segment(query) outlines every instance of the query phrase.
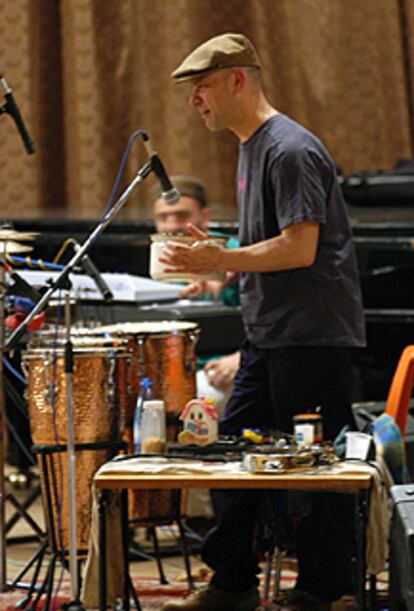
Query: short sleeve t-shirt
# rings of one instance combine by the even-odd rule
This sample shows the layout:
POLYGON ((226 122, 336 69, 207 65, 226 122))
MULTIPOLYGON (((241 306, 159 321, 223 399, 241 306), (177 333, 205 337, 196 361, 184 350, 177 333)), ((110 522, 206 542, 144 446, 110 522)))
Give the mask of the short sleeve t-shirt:
POLYGON ((325 148, 317 138, 304 128, 283 114, 276 114, 265 122, 240 148, 237 176, 237 192, 239 211, 239 243, 243 246, 278 236, 285 227, 305 221, 319 223, 320 231, 316 259, 312 267, 282 271, 240 274, 240 299, 247 338, 255 345, 262 348, 308 345, 317 346, 363 346, 365 342, 362 300, 356 260, 346 206, 336 178, 335 168, 325 148))

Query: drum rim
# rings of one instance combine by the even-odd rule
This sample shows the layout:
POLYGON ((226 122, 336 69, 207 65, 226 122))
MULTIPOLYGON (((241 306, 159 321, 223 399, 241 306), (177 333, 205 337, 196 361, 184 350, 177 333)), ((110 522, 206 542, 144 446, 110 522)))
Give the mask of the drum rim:
POLYGON ((200 327, 197 322, 189 321, 174 321, 165 320, 161 321, 139 321, 133 322, 115 323, 112 325, 103 326, 102 329, 111 337, 117 337, 126 336, 133 337, 141 335, 164 336, 168 337, 180 335, 183 335, 189 331, 200 331, 200 327), (168 324, 177 323, 181 326, 178 328, 171 327, 170 329, 146 330, 137 330, 133 331, 132 329, 126 330, 126 325, 139 325, 150 324, 155 326, 157 324, 168 324))
MULTIPOLYGON (((89 357, 94 355, 100 357, 104 356, 111 357, 130 357, 131 355, 130 351, 126 350, 124 346, 120 347, 115 346, 106 348, 98 348, 90 346, 92 347, 73 347, 73 352, 74 356, 87 356, 89 357), (114 352, 117 354, 110 354, 114 352)), ((43 354, 48 354, 55 355, 59 357, 64 357, 65 353, 64 347, 42 347, 37 347, 29 348, 22 353, 22 359, 33 359, 38 358, 43 354)))

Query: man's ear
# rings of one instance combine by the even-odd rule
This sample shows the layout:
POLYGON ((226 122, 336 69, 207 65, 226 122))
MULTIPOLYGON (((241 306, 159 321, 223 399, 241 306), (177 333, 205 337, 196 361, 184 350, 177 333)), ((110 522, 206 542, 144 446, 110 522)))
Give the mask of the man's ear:
POLYGON ((243 90, 244 87, 247 79, 245 71, 241 68, 234 68, 232 71, 233 76, 233 80, 234 92, 238 93, 243 90))

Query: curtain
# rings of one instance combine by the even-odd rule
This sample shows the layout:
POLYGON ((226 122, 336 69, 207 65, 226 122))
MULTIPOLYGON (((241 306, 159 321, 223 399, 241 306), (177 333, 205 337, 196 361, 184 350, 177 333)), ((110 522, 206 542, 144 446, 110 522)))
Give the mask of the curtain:
MULTIPOLYGON (((232 133, 209 133, 193 110, 187 106, 188 86, 172 84, 170 73, 193 48, 211 36, 229 31, 242 32, 253 40, 261 57, 265 87, 270 103, 314 132, 327 146, 336 164, 345 172, 392 167, 399 158, 413 157, 414 123, 414 8, 411 0, 187 0, 2 0, 0 7, 0 70, 11 87, 37 151, 34 155, 26 155, 15 126, 6 113, 0 116, 0 184, 2 219, 41 217, 100 218, 105 208, 130 137, 139 129, 146 130, 169 173, 193 174, 206 183, 216 218, 236 218, 234 179, 238 144, 232 133)), ((119 216, 133 219, 149 218, 151 214, 147 196, 155 178, 149 177, 133 191, 119 216)), ((136 139, 131 148, 117 195, 124 190, 148 157, 140 138, 136 139)))

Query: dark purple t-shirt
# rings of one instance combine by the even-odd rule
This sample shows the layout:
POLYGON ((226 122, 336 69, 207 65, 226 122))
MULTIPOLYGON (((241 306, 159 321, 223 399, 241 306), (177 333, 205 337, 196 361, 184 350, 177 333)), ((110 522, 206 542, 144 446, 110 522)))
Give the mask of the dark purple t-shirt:
POLYGON ((312 221, 321 225, 316 259, 312 267, 284 271, 240 274, 240 295, 243 318, 248 339, 257 346, 263 348, 293 346, 363 346, 365 342, 362 300, 353 242, 345 204, 336 177, 336 171, 328 153, 319 140, 307 130, 284 115, 279 114, 270 118, 245 142, 241 144, 237 176, 239 216, 239 239, 241 247, 279 235, 287 226, 304 221, 312 221))

